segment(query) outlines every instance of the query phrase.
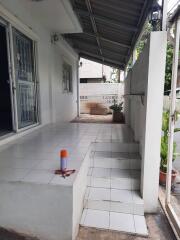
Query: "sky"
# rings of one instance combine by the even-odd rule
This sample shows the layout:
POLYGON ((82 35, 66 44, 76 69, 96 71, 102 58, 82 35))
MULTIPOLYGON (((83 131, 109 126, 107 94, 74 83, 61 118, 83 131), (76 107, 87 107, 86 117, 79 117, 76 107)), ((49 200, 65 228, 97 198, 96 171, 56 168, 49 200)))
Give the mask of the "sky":
MULTIPOLYGON (((168 12, 171 11, 172 8, 179 2, 180 5, 180 0, 168 0, 168 12)), ((162 0, 158 0, 159 4, 161 5, 162 4, 162 0)))
POLYGON ((180 3, 180 0, 168 0, 168 13, 173 7, 174 6, 178 3, 180 3))

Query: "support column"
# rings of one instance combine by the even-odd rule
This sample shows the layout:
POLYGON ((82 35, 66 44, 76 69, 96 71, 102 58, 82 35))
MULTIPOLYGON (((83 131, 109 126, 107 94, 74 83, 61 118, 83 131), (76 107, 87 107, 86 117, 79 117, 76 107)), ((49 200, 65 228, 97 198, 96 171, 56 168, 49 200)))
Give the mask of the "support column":
POLYGON ((144 107, 146 108, 145 123, 145 127, 143 136, 142 147, 142 156, 141 179, 141 192, 143 196, 145 207, 145 212, 156 212, 158 204, 159 177, 160 157, 161 128, 162 124, 163 97, 164 87, 165 68, 166 56, 167 33, 165 32, 152 32, 150 36, 149 49, 149 58, 147 78, 147 88, 146 90, 144 107))
POLYGON ((80 115, 80 85, 79 70, 79 59, 77 62, 77 117, 81 116, 80 115))

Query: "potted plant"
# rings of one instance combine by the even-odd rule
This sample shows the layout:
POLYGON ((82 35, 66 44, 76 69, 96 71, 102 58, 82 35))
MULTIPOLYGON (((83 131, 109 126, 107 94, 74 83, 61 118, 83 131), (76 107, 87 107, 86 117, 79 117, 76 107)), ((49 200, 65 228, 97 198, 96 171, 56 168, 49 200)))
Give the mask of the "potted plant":
POLYGON ((115 98, 114 100, 114 104, 111 106, 110 107, 111 110, 113 110, 113 122, 125 123, 124 122, 124 115, 122 111, 123 109, 123 102, 122 102, 118 104, 117 105, 115 98))
MULTIPOLYGON (((161 138, 161 150, 160 155, 161 153, 160 171, 160 176, 159 181, 160 179, 160 184, 165 185, 166 183, 167 168, 168 150, 168 138, 169 120, 169 111, 165 111, 164 113, 163 111, 163 118, 162 127, 163 135, 161 138)), ((176 153, 176 142, 174 142, 173 145, 173 162, 176 158, 178 154, 179 155, 180 154, 176 153)), ((171 176, 172 180, 172 184, 174 182, 177 175, 177 171, 174 169, 173 168, 171 176)), ((180 131, 180 129, 176 127, 174 131, 176 132, 180 131)), ((177 121, 177 117, 176 115, 176 119, 177 121)))

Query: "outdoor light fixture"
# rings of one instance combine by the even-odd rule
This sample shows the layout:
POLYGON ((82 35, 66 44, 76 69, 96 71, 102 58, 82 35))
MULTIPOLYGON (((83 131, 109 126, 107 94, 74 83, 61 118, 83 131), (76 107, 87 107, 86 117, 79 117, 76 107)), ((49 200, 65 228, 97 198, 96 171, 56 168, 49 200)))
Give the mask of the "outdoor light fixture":
POLYGON ((83 64, 80 60, 79 65, 79 67, 82 67, 83 64))
POLYGON ((160 5, 156 2, 155 2, 151 10, 150 21, 151 25, 152 23, 153 31, 156 31, 160 30, 161 25, 162 13, 162 9, 160 5))

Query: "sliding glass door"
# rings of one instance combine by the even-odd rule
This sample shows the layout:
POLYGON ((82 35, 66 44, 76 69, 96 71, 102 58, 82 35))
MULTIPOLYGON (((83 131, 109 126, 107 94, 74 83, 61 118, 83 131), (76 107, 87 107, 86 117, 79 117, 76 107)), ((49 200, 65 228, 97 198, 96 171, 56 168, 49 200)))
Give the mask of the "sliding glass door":
POLYGON ((38 93, 35 63, 35 51, 34 42, 29 38, 17 30, 13 29, 13 41, 14 63, 15 77, 16 93, 17 111, 18 125, 18 129, 21 129, 37 123, 38 121, 38 93))

